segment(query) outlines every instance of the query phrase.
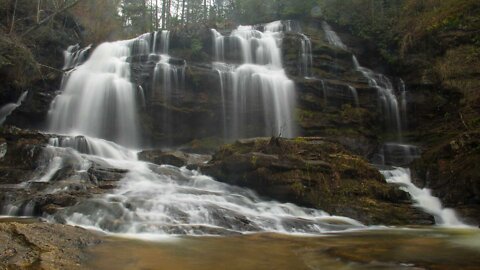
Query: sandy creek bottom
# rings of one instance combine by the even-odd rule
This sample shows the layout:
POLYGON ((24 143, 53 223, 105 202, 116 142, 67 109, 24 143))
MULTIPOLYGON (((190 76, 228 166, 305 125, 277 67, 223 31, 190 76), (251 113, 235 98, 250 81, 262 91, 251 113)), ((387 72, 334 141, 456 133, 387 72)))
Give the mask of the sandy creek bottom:
POLYGON ((155 241, 146 241, 117 237, 107 237, 103 243, 88 250, 89 258, 86 265, 87 269, 131 269, 150 270, 171 269, 180 270, 253 269, 257 270, 270 269, 466 269, 480 269, 480 229, 413 228, 384 229, 337 233, 311 237, 271 234, 258 234, 239 236, 209 237, 175 237, 162 239, 155 241))

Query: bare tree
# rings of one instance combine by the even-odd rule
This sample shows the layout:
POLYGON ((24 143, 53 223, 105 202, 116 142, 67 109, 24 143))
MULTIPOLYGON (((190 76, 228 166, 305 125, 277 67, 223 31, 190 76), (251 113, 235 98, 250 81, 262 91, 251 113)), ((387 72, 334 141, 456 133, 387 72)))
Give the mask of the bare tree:
POLYGON ((166 27, 166 22, 165 17, 166 19, 166 12, 165 14, 166 8, 166 0, 163 0, 162 3, 162 29, 165 29, 166 27))
POLYGON ((15 0, 14 8, 13 13, 10 29, 9 33, 12 33, 14 29, 15 25, 16 14, 17 4, 18 0, 15 0))
POLYGON ((36 19, 36 23, 38 24, 40 20, 40 12, 41 0, 38 0, 37 3, 37 10, 36 19))
POLYGON ((158 0, 155 0, 155 25, 156 31, 159 27, 158 14, 158 0))
MULTIPOLYGON (((25 31, 25 32, 21 34, 22 37, 37 29, 41 26, 53 19, 55 16, 75 6, 83 0, 77 0, 75 1, 74 1, 60 9, 55 12, 38 23, 34 26, 25 31)), ((16 0, 17 3, 18 0, 16 0)))
POLYGON ((186 19, 185 14, 185 4, 186 0, 182 0, 182 5, 181 20, 182 24, 186 25, 184 24, 186 24, 185 17, 186 19))

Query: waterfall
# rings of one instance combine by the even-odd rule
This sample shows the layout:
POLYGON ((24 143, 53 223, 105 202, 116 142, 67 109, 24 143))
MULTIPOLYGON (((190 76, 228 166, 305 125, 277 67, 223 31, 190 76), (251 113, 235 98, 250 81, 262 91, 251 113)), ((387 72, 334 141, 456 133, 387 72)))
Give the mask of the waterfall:
MULTIPOLYGON (((153 43, 150 52, 152 54, 157 54, 168 55, 170 47, 170 31, 168 30, 163 30, 160 32, 160 36, 158 35, 159 33, 158 31, 153 32, 153 43), (158 47, 158 44, 160 40, 160 47, 158 47)), ((150 33, 146 33, 148 34, 145 34, 148 38, 145 39, 148 41, 152 38, 150 33)))
POLYGON ((402 123, 399 105, 397 98, 395 94, 395 90, 392 83, 389 78, 382 74, 373 71, 360 65, 356 57, 352 55, 354 65, 357 71, 361 72, 368 81, 369 85, 377 90, 379 105, 381 109, 381 112, 384 116, 386 125, 388 129, 397 132, 399 138, 401 137, 402 123))
POLYGON ((311 41, 306 35, 302 34, 300 34, 301 38, 302 38, 301 43, 301 47, 302 51, 301 52, 301 60, 302 66, 301 71, 305 78, 308 78, 312 77, 312 71, 313 61, 312 48, 311 41))
POLYGON ((211 29, 213 37, 214 58, 214 60, 220 62, 224 61, 224 57, 225 43, 224 37, 216 30, 215 29, 211 29))
POLYGON ((327 42, 332 45, 342 49, 347 50, 347 47, 342 41, 335 31, 333 31, 331 27, 326 21, 322 22, 322 27, 324 31, 327 42))
MULTIPOLYGON (((355 69, 361 73, 368 82, 369 86, 377 90, 378 98, 378 106, 382 115, 384 115, 385 125, 389 131, 393 131, 397 133, 397 141, 383 144, 378 153, 373 159, 376 164, 400 166, 406 166, 421 156, 420 150, 415 146, 397 142, 402 140, 402 127, 406 126, 407 120, 407 105, 405 83, 400 79, 400 86, 401 102, 398 101, 393 84, 390 79, 386 76, 361 66, 355 55, 352 55, 352 62, 355 69)), ((412 198, 415 202, 417 207, 434 216, 436 224, 447 226, 467 226, 457 218, 454 209, 444 208, 440 200, 432 195, 430 190, 425 188, 421 189, 417 187, 412 183, 409 169, 399 167, 392 170, 380 170, 388 183, 400 185, 403 190, 409 193, 412 198)), ((322 25, 328 43, 342 49, 347 50, 348 48, 325 21, 322 25)), ((358 96, 351 85, 349 87, 355 97, 356 104, 358 104, 358 96)))
POLYGON ((28 91, 26 91, 22 93, 16 103, 9 103, 5 105, 0 108, 0 125, 1 127, 6 120, 9 115, 16 109, 20 106, 26 97, 28 93, 28 91))
MULTIPOLYGON (((164 109, 162 122, 164 134, 173 134, 172 126, 173 122, 172 108, 175 106, 174 101, 174 97, 180 93, 180 91, 184 89, 185 81, 185 70, 187 65, 184 60, 173 59, 169 54, 170 40, 170 31, 166 30, 162 30, 160 34, 160 55, 156 54, 156 44, 154 41, 154 46, 153 53, 149 56, 157 56, 158 60, 155 65, 152 81, 151 98, 155 100, 161 100, 163 103, 164 109)), ((158 32, 154 32, 154 38, 156 42, 158 33, 158 32)))
POLYGON ((401 106, 401 111, 402 127, 404 128, 408 128, 408 121, 407 114, 408 116, 407 105, 407 94, 405 82, 401 79, 400 80, 400 94, 401 98, 400 102, 401 106))
POLYGON ((270 232, 315 234, 317 233, 363 227, 363 225, 349 218, 333 216, 319 210, 304 208, 293 205, 263 200, 250 190, 218 182, 197 172, 170 166, 161 166, 135 161, 107 161, 114 166, 121 166, 129 168, 129 172, 122 181, 122 185, 111 194, 98 198, 89 199, 66 209, 61 213, 69 224, 93 228, 110 233, 125 234, 135 237, 145 237, 150 239, 167 235, 220 235, 236 233, 270 232))
POLYGON ((231 68, 224 68, 231 65, 221 62, 225 54, 225 39, 217 30, 212 30, 215 63, 213 65, 219 76, 223 102, 225 107, 223 119, 231 119, 228 123, 224 120, 225 128, 228 138, 273 135, 281 135, 285 137, 293 137, 295 133, 295 126, 293 116, 295 101, 295 89, 294 84, 287 76, 283 68, 280 45, 285 27, 281 21, 277 21, 262 26, 265 32, 261 32, 254 26, 240 26, 231 32, 229 40, 235 44, 232 49, 237 48, 242 60, 242 64, 231 68), (263 131, 255 126, 264 126, 263 131))
MULTIPOLYGON (((378 105, 385 120, 385 125, 388 130, 396 132, 399 139, 401 138, 402 126, 402 116, 400 112, 400 105, 395 94, 395 90, 392 83, 388 77, 382 74, 373 71, 360 65, 355 55, 352 55, 352 61, 355 69, 363 75, 367 79, 369 86, 374 88, 377 90, 378 98, 378 105)), ((328 43, 339 48, 346 50, 348 49, 347 47, 338 36, 335 31, 333 31, 328 23, 324 22, 323 21, 322 26, 328 43)), ((403 102, 402 106, 407 106, 403 102)))
POLYGON ((415 205, 434 217, 437 225, 448 226, 467 226, 458 219, 453 209, 445 208, 442 205, 441 201, 436 197, 432 196, 430 189, 421 189, 417 187, 412 183, 409 169, 399 168, 392 170, 384 170, 380 172, 385 176, 387 182, 400 185, 403 190, 409 193, 416 204, 415 205))
POLYGON ((352 97, 354 101, 355 106, 357 107, 361 106, 359 104, 359 99, 357 89, 350 85, 348 85, 348 89, 350 90, 352 97))
POLYGON ((170 31, 166 30, 162 30, 161 35, 161 45, 160 52, 163 54, 168 55, 170 46, 170 31))
POLYGON ((75 44, 77 45, 72 45, 68 47, 66 51, 64 51, 64 65, 62 69, 63 70, 69 70, 74 68, 79 65, 84 63, 87 59, 87 55, 88 53, 91 49, 91 45, 88 46, 84 48, 80 48, 80 44, 75 44))
POLYGON ((136 114, 137 110, 137 98, 135 89, 130 80, 130 65, 125 61, 133 49, 143 42, 137 40, 121 41, 110 43, 104 43, 98 46, 87 61, 65 76, 61 94, 54 99, 48 116, 49 130, 56 133, 66 134, 87 135, 92 137, 109 139, 128 146, 137 146, 139 142, 136 114))

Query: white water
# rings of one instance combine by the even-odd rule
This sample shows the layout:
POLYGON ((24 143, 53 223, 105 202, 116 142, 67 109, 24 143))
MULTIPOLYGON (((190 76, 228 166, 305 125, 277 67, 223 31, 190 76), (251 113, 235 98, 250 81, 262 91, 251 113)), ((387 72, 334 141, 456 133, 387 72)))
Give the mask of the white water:
POLYGON ((382 74, 373 71, 367 68, 361 66, 355 56, 353 56, 353 62, 355 67, 357 71, 361 72, 368 81, 369 85, 377 90, 379 101, 379 105, 385 118, 386 125, 389 130, 392 130, 398 133, 401 138, 402 123, 399 103, 395 94, 395 90, 392 83, 389 78, 382 74))
MULTIPOLYGON (((137 237, 144 235, 155 236, 178 234, 195 235, 260 232, 265 231, 287 233, 317 233, 354 228, 365 228, 362 224, 350 218, 331 216, 323 211, 263 200, 250 190, 221 183, 195 171, 168 166, 159 166, 138 161, 134 151, 101 138, 113 137, 122 142, 117 136, 124 130, 112 129, 111 133, 94 133, 98 138, 87 137, 92 131, 92 127, 103 127, 97 123, 102 115, 114 122, 119 118, 132 129, 136 124, 120 112, 102 111, 101 102, 108 107, 111 103, 103 95, 112 93, 105 91, 105 81, 121 81, 121 86, 129 79, 128 68, 125 58, 131 50, 151 53, 156 51, 156 44, 150 49, 151 34, 132 41, 109 43, 99 46, 88 61, 71 73, 66 82, 64 92, 52 105, 51 125, 65 128, 67 134, 80 134, 81 136, 53 138, 46 150, 45 164, 40 167, 38 175, 32 182, 52 182, 56 173, 67 166, 72 166, 79 179, 83 179, 94 162, 129 171, 121 181, 120 187, 111 194, 84 201, 59 213, 71 224, 94 228, 113 233, 131 234, 137 237), (89 122, 84 117, 74 114, 91 113, 89 122)), ((262 33, 250 27, 240 27, 232 34, 242 46, 242 57, 248 62, 233 68, 223 63, 215 65, 221 77, 222 99, 232 98, 233 102, 234 132, 238 134, 248 120, 245 116, 248 104, 260 99, 264 107, 273 109, 262 114, 266 122, 275 121, 263 132, 268 133, 280 127, 291 120, 291 102, 295 99, 293 84, 285 75, 279 55, 279 33, 269 31, 262 33)), ((404 174, 394 172, 385 172, 390 182, 402 182, 418 201, 419 205, 440 216, 439 223, 447 225, 457 225, 454 218, 431 198, 409 186, 404 174)), ((34 214, 35 202, 29 202, 24 205, 9 205, 5 211, 10 214, 15 213, 34 214)), ((135 107, 134 99, 129 100, 133 105, 122 99, 114 102, 131 108, 120 107, 129 110, 135 107)), ((159 60, 160 67, 169 64, 170 57, 164 53, 159 60)), ((115 83, 109 85, 115 95, 123 92, 115 83)), ((280 29, 276 23, 264 27, 271 30, 280 29)), ((162 40, 168 40, 168 33, 162 32, 162 40)), ((160 46, 163 52, 169 46, 165 44, 160 46)), ((126 140, 125 145, 131 145, 132 140, 126 140)), ((167 83, 164 89, 173 87, 167 83)))
POLYGON ((87 61, 68 74, 63 85, 62 94, 56 97, 52 103, 49 115, 49 130, 55 133, 68 134, 80 134, 100 138, 106 138, 128 146, 137 146, 139 142, 136 114, 137 110, 137 98, 135 89, 130 80, 130 65, 125 61, 131 50, 139 41, 122 41, 110 43, 104 43, 98 46, 87 61))
POLYGON ((458 219, 453 209, 443 208, 441 201, 432 195, 430 190, 425 188, 421 189, 417 187, 412 183, 409 169, 401 168, 397 168, 394 170, 381 171, 388 183, 399 184, 403 190, 409 193, 416 204, 415 205, 424 211, 434 216, 436 224, 439 225, 452 227, 453 226, 467 226, 458 219))
POLYGON ((28 93, 28 91, 26 91, 22 93, 16 103, 9 103, 5 105, 0 108, 0 125, 1 127, 6 120, 9 115, 16 109, 20 106, 26 97, 28 93))
POLYGON ((72 45, 68 47, 66 51, 64 51, 64 63, 63 70, 67 70, 72 69, 86 61, 87 55, 91 48, 91 45, 88 46, 84 48, 80 48, 80 44, 75 44, 77 45, 72 45))
POLYGON ((347 47, 342 41, 335 31, 333 31, 330 25, 326 22, 322 22, 322 27, 323 29, 328 43, 339 48, 346 50, 348 49, 347 47))
POLYGON ((130 171, 122 181, 121 187, 112 194, 99 198, 86 201, 65 211, 68 223, 94 228, 113 233, 131 234, 139 238, 143 234, 162 236, 161 235, 183 234, 196 235, 256 232, 266 231, 288 233, 317 233, 333 230, 341 230, 349 228, 362 227, 360 223, 348 218, 331 216, 319 210, 303 208, 290 204, 283 204, 271 201, 264 201, 249 190, 218 182, 197 172, 169 166, 158 166, 136 161, 108 160, 111 165, 123 168, 128 167, 130 171))
POLYGON ((287 76, 283 68, 280 44, 285 27, 282 22, 278 21, 263 25, 264 32, 259 31, 253 26, 240 26, 231 33, 229 38, 231 42, 235 42, 243 64, 233 67, 226 63, 221 62, 225 54, 224 38, 217 30, 212 30, 215 62, 214 69, 218 72, 223 100, 224 112, 223 116, 227 138, 233 138, 271 135, 281 135, 285 137, 294 137, 296 128, 293 117, 293 113, 295 105, 295 89, 294 84, 287 76), (252 129, 256 124, 265 126, 264 130, 252 129), (224 119, 231 119, 230 124, 224 119))
POLYGON ((313 56, 312 51, 312 47, 311 40, 305 35, 300 33, 301 38, 302 36, 301 45, 301 59, 302 67, 301 71, 305 78, 309 78, 312 77, 313 56))
POLYGON ((169 54, 170 40, 170 31, 166 30, 160 31, 160 54, 156 54, 157 48, 156 50, 158 32, 154 32, 154 39, 153 52, 150 57, 156 56, 159 59, 155 65, 152 81, 151 98, 155 100, 161 100, 165 107, 163 114, 163 118, 158 120, 162 122, 163 130, 164 134, 173 134, 173 117, 171 108, 175 106, 174 101, 174 97, 180 93, 184 89, 185 81, 185 70, 187 66, 186 61, 182 61, 176 60, 176 64, 171 63, 172 58, 169 54))
POLYGON ((351 93, 352 97, 354 101, 355 106, 357 107, 361 106, 359 104, 359 99, 357 89, 350 85, 348 87, 351 93))

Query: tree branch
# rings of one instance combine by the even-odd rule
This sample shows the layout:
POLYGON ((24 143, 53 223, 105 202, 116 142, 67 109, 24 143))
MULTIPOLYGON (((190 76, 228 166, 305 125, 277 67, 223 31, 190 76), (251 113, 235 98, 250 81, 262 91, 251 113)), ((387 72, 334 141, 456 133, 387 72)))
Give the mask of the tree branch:
POLYGON ((77 0, 59 10, 47 17, 38 23, 34 26, 27 30, 19 36, 23 37, 27 35, 33 31, 37 29, 41 26, 48 22, 52 19, 57 15, 61 13, 62 13, 78 4, 78 3, 82 1, 83 0, 77 0))

